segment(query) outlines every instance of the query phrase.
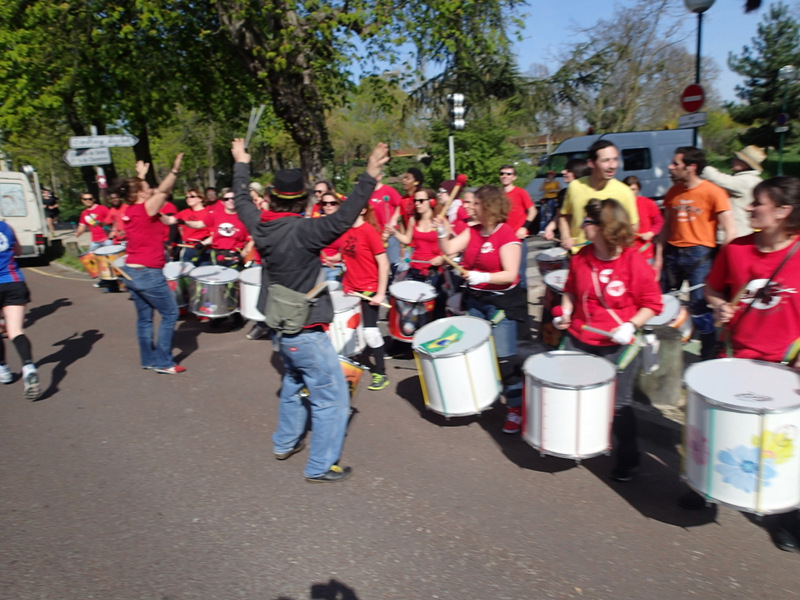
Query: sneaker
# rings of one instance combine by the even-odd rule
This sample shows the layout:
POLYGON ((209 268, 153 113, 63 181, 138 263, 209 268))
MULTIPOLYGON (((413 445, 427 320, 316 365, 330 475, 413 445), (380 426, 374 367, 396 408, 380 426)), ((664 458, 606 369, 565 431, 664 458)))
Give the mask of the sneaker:
POLYGON ((521 428, 522 416, 520 407, 509 407, 508 410, 506 420, 503 429, 502 428, 503 433, 512 434, 520 432, 521 428))
POLYGON ((186 367, 178 365, 173 366, 168 368, 154 368, 155 372, 161 374, 166 374, 173 375, 182 373, 186 371, 186 367))
POLYGON ((305 477, 306 481, 313 483, 318 482, 336 482, 346 480, 352 473, 352 467, 347 467, 343 468, 337 465, 333 465, 328 472, 318 476, 312 477, 305 477))
POLYGON ((0 383, 8 384, 12 382, 13 376, 10 370, 6 364, 0 364, 0 383))
POLYGON ((294 448, 284 453, 275 453, 275 458, 280 461, 284 461, 293 455, 303 450, 305 446, 305 440, 301 440, 297 442, 294 448))
POLYGON ((25 398, 32 401, 38 399, 41 393, 37 369, 31 369, 23 376, 24 386, 24 394, 25 398))
POLYGON ((633 465, 617 464, 611 472, 610 477, 612 481, 623 483, 629 482, 633 480, 638 470, 638 465, 633 465))
POLYGON ((97 281, 93 283, 93 287, 95 288, 99 288, 104 287, 102 281, 97 281))
POLYGON ((372 382, 367 389, 373 391, 378 391, 383 389, 387 387, 390 383, 385 374, 372 373, 372 382))
POLYGON ((258 321, 253 327, 250 331, 245 337, 249 340, 257 340, 268 339, 270 336, 271 330, 264 324, 258 321))

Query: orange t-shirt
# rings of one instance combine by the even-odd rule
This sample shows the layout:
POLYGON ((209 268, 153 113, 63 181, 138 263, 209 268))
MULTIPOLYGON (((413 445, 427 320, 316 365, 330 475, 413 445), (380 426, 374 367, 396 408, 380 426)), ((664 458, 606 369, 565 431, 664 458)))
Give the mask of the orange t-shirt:
POLYGON ((730 200, 725 190, 708 181, 703 181, 691 190, 680 184, 673 185, 664 198, 665 219, 669 226, 668 244, 678 247, 703 246, 716 247, 716 234, 719 213, 731 210, 730 200))

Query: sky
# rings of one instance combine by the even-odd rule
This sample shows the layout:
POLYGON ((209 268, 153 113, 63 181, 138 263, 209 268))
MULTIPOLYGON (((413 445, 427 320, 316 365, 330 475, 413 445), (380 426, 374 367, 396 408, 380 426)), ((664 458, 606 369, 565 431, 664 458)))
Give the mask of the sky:
MULTIPOLYGON (((524 10, 525 28, 522 32, 523 40, 514 44, 521 72, 525 73, 532 63, 545 64, 553 73, 558 66, 557 55, 581 39, 570 32, 581 28, 592 27, 598 20, 610 18, 613 13, 613 6, 630 7, 636 4, 636 0, 618 0, 612 4, 596 0, 562 0, 558 2, 543 0, 530 0, 524 10)), ((750 45, 756 34, 757 26, 764 18, 769 2, 764 1, 760 10, 744 14, 744 0, 716 0, 713 6, 704 13, 703 21, 701 55, 714 58, 720 71, 720 76, 716 82, 715 88, 724 101, 735 101, 735 85, 742 83, 742 78, 729 70, 727 66, 728 53, 741 54, 744 45, 750 45)), ((686 36, 686 46, 693 55, 696 48, 697 16, 685 9, 685 18, 682 29, 686 36)), ((680 2, 679 8, 685 6, 680 2)))

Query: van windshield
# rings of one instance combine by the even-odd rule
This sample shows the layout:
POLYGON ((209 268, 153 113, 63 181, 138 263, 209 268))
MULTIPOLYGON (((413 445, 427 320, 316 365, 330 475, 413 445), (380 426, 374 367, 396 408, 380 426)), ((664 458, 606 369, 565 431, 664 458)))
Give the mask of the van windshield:
POLYGON ((4 217, 23 217, 27 215, 27 212, 24 193, 22 185, 17 183, 4 183, 0 185, 0 214, 4 217))
POLYGON ((541 165, 537 172, 536 177, 545 177, 547 172, 551 170, 556 172, 557 176, 561 176, 561 171, 565 169, 567 162, 571 159, 579 159, 586 160, 587 155, 587 151, 578 151, 574 152, 554 154, 549 155, 541 165))

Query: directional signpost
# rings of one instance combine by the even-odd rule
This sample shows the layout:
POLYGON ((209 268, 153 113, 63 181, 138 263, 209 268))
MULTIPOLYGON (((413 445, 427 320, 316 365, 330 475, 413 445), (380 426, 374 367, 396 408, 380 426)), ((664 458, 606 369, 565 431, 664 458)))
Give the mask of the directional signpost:
POLYGON ((130 147, 134 146, 138 143, 138 139, 135 135, 126 134, 122 135, 103 135, 81 136, 74 136, 69 138, 69 147, 73 149, 102 148, 121 147, 130 147))
POLYGON ((109 148, 73 149, 66 152, 63 159, 69 166, 73 167, 92 166, 109 164, 112 162, 109 148))

